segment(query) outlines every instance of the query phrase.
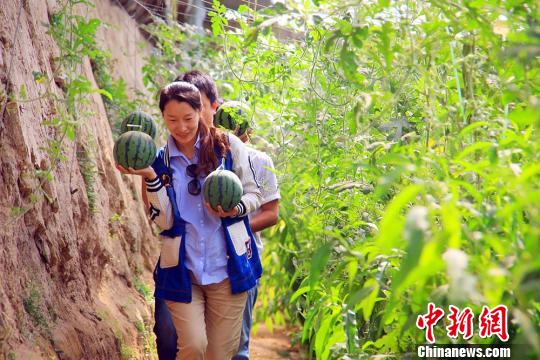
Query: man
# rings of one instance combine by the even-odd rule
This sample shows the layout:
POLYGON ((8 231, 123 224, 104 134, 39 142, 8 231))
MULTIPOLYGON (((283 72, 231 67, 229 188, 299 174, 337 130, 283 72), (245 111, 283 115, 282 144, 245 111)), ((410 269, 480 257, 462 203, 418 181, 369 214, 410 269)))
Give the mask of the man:
MULTIPOLYGON (((263 198, 261 207, 255 212, 249 215, 251 229, 254 234, 259 254, 262 258, 263 243, 259 232, 276 224, 279 216, 279 202, 280 196, 276 176, 273 171, 274 167, 272 159, 268 155, 249 146, 248 147, 250 163, 263 198)), ((242 330, 239 347, 237 354, 231 360, 244 360, 249 359, 249 342, 253 311, 256 301, 258 293, 258 285, 249 290, 243 317, 242 330)), ((245 143, 249 143, 250 137, 252 130, 247 113, 239 111, 235 117, 235 121, 226 121, 223 123, 236 128, 230 130, 245 143)))

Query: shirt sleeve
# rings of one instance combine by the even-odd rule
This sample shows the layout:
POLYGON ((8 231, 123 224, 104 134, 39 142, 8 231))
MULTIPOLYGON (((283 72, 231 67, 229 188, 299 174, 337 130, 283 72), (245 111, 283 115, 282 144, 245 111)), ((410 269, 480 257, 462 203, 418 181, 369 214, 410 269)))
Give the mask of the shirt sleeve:
POLYGON ((238 216, 242 216, 254 211, 260 206, 262 199, 261 192, 255 178, 254 170, 248 155, 248 150, 244 144, 235 136, 229 133, 229 140, 231 152, 233 159, 233 170, 240 179, 243 187, 243 194, 238 209, 238 216))
POLYGON ((259 182, 260 182, 262 198, 262 205, 281 198, 280 194, 276 175, 274 171, 274 166, 272 160, 266 153, 262 160, 263 166, 260 170, 259 182))
POLYGON ((156 179, 145 180, 146 186, 146 190, 148 201, 148 212, 150 219, 156 223, 161 230, 167 230, 171 228, 173 224, 173 213, 172 206, 165 187, 159 177, 154 178, 156 179))

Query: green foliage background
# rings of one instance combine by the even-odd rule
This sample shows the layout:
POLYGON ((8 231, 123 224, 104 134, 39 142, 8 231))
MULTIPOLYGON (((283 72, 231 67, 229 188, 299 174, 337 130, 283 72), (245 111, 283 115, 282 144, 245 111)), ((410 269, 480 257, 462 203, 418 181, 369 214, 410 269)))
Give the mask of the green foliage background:
MULTIPOLYGON (((213 74, 225 99, 248 99, 252 107, 258 135, 267 141, 259 141, 275 160, 282 195, 280 224, 266 234, 260 316, 270 325, 293 321, 302 327, 298 338, 309 345, 310 353, 321 359, 415 352, 415 344, 425 343, 424 332, 415 327, 417 316, 425 313, 430 300, 448 312, 448 305, 470 306, 475 314, 475 335, 470 343, 493 343, 497 338, 480 339, 477 320, 483 306, 508 305, 511 343, 528 344, 514 351, 531 350, 530 357, 540 354, 539 326, 540 318, 540 240, 539 138, 540 105, 538 97, 540 36, 536 3, 524 1, 437 1, 429 2, 355 1, 337 5, 327 0, 277 5, 255 12, 242 5, 235 13, 214 2, 211 35, 198 35, 181 26, 166 24, 150 27, 159 49, 145 65, 145 82, 154 91, 183 71, 196 67, 213 74)), ((438 343, 450 342, 443 323, 435 327, 438 343)))
MULTIPOLYGON (((378 353, 399 357, 425 342, 424 333, 415 326, 417 316, 426 313, 428 301, 448 311, 448 305, 470 306, 475 314, 475 335, 468 343, 495 343, 498 337, 479 338, 477 318, 483 307, 504 304, 509 308, 510 343, 527 345, 515 348, 515 357, 540 356, 540 248, 539 75, 540 31, 536 1, 361 1, 339 2, 317 0, 273 5, 256 12, 244 6, 233 12, 215 1, 210 35, 172 23, 162 22, 146 27, 156 47, 144 66, 144 82, 152 94, 182 72, 196 67, 213 75, 224 98, 249 100, 256 125, 256 144, 273 156, 282 194, 280 223, 265 234, 264 269, 258 316, 270 326, 292 322, 300 327, 297 339, 308 345, 310 354, 319 359, 367 357, 378 353)), ((106 54, 97 51, 91 43, 90 56, 111 116, 119 119, 135 106, 127 100, 125 84, 108 76, 106 54)), ((140 93, 137 107, 160 116, 154 99, 143 99, 140 93)), ((438 343, 451 342, 445 331, 446 320, 435 327, 438 343)))

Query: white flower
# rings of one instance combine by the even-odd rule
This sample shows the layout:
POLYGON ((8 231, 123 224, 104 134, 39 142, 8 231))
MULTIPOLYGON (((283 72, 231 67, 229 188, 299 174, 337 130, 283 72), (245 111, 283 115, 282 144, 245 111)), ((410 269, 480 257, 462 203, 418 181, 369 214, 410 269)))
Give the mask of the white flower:
POLYGON ((511 163, 509 166, 512 171, 513 172, 515 176, 519 176, 522 172, 522 170, 520 164, 516 163, 511 163))
POLYGON ((447 265, 447 272, 450 279, 450 292, 449 296, 452 301, 471 301, 476 304, 482 302, 482 296, 478 292, 476 288, 477 284, 477 278, 466 271, 468 264, 468 255, 459 249, 449 249, 442 255, 447 265))
POLYGON ((429 226, 429 222, 427 217, 428 213, 428 208, 421 206, 414 206, 408 211, 406 218, 406 228, 411 228, 420 230, 424 231, 428 230, 429 226))
POLYGON ((466 269, 468 265, 468 259, 467 254, 462 251, 458 249, 449 249, 443 254, 443 258, 447 264, 447 270, 449 275, 454 278, 461 276, 466 269))
POLYGON ((420 25, 426 22, 427 20, 425 15, 422 15, 413 20, 412 25, 420 25))

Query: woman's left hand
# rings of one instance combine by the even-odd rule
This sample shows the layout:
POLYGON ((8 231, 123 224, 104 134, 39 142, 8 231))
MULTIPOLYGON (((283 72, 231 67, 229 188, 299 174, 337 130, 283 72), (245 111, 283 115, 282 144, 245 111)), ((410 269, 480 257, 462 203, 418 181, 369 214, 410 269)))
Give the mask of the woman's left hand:
POLYGON ((217 210, 212 208, 210 204, 211 203, 205 202, 205 205, 209 212, 214 215, 220 217, 236 217, 238 213, 238 211, 236 207, 234 207, 230 210, 226 212, 227 211, 224 211, 222 207, 219 204, 217 210))

